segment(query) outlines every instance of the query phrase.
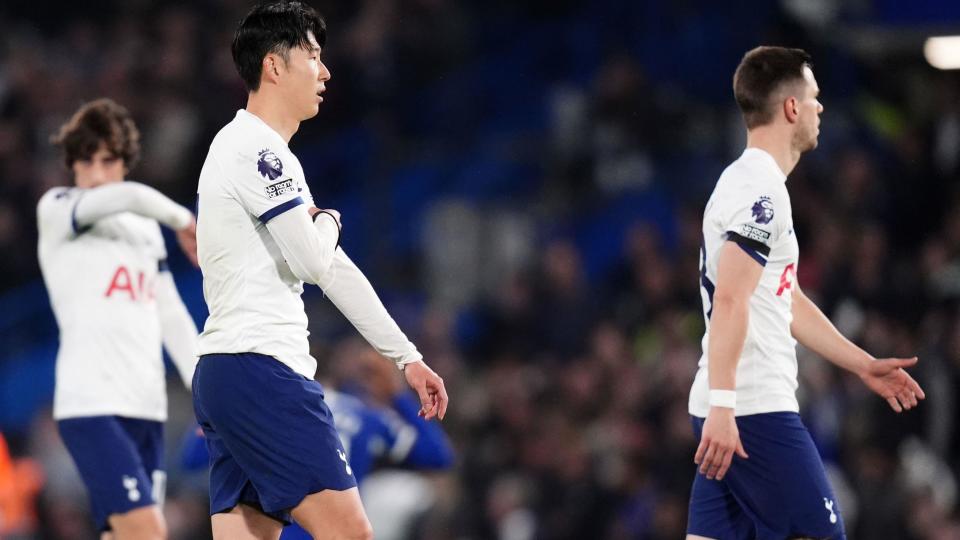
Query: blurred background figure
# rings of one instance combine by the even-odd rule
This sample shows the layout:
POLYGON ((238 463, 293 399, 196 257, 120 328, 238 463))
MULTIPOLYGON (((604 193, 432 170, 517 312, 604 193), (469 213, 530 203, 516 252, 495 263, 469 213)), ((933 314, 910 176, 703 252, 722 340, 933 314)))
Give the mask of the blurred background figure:
MULTIPOLYGON (((344 212, 345 248, 368 274, 388 308, 458 398, 443 426, 456 455, 453 471, 430 483, 436 497, 412 538, 674 539, 683 536, 695 446, 685 408, 703 333, 697 256, 703 207, 718 175, 743 147, 746 134, 730 92, 731 74, 746 51, 763 43, 810 50, 826 109, 818 150, 805 157, 791 177, 795 230, 804 257, 797 277, 802 288, 855 343, 879 356, 921 356, 915 376, 928 395, 922 407, 897 417, 846 375, 799 349, 801 413, 827 465, 851 539, 912 540, 953 538, 960 522, 955 500, 912 479, 918 462, 957 482, 960 459, 960 279, 960 72, 934 70, 922 55, 926 35, 960 33, 960 5, 948 0, 736 3, 644 1, 316 0, 329 25, 330 81, 318 119, 305 124, 293 143, 317 201, 344 212)), ((37 500, 37 538, 89 538, 86 503, 49 419, 57 332, 34 257, 36 201, 48 188, 70 183, 46 138, 84 100, 106 95, 126 105, 144 133, 142 180, 191 208, 205 145, 243 102, 245 91, 224 45, 251 3, 246 0, 51 2, 9 0, 0 4, 0 424, 14 459, 34 459, 46 477, 37 500)), ((172 539, 208 538, 206 483, 180 469, 176 440, 167 447, 168 491, 164 511, 172 539)), ((317 293, 305 295, 314 345, 333 352, 352 331, 317 293)), ((198 324, 206 317, 198 277, 172 249, 170 265, 185 303, 198 324)), ((167 433, 183 433, 193 422, 189 395, 171 384, 167 433)))
POLYGON ((167 414, 166 378, 162 352, 168 351, 185 386, 189 388, 196 363, 197 329, 178 292, 169 270, 161 224, 174 230, 185 256, 196 265, 196 222, 192 213, 149 186, 126 179, 140 157, 139 131, 126 109, 106 97, 83 104, 50 140, 62 150, 64 163, 73 177, 75 186, 51 188, 37 204, 38 258, 59 331, 53 413, 59 433, 85 485, 96 528, 104 539, 166 538, 166 528, 161 509, 166 489, 163 429, 167 414))

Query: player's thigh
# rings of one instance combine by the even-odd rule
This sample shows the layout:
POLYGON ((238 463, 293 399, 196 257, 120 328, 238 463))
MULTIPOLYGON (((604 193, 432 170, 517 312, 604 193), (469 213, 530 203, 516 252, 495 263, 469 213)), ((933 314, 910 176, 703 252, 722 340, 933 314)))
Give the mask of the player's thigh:
MULTIPOLYGON (((110 530, 110 516, 125 514, 137 508, 155 506, 158 501, 154 499, 151 475, 144 467, 143 454, 120 418, 112 416, 98 416, 58 420, 57 424, 61 437, 83 480, 90 498, 92 516, 99 530, 110 530)), ((159 422, 147 422, 153 424, 159 427, 159 422)))
POLYGON ((687 527, 688 538, 744 539, 753 538, 755 529, 753 523, 724 481, 710 480, 697 471, 691 491, 687 527))
MULTIPOLYGON (((687 538, 728 539, 749 539, 755 537, 755 528, 753 522, 744 510, 740 502, 731 491, 726 479, 722 480, 710 479, 696 470, 692 487, 688 511, 687 538)), ((699 439, 702 431, 703 419, 693 417, 693 428, 695 436, 699 439)), ((697 470, 697 465, 691 465, 697 470)))
MULTIPOLYGON (((302 502, 308 495, 326 490, 339 491, 357 487, 334 423, 333 416, 323 399, 322 387, 315 381, 307 379, 271 357, 251 354, 237 355, 206 355, 200 360, 195 402, 201 424, 209 423, 228 451, 229 455, 257 493, 257 501, 264 512, 285 519, 282 515, 302 502)), ((217 467, 215 462, 211 474, 211 492, 212 496, 217 467)), ((211 511, 227 510, 233 505, 223 505, 211 511)), ((216 441, 210 439, 207 446, 216 441)))
POLYGON ((756 526, 756 537, 761 540, 806 537, 839 539, 844 537, 843 525, 832 489, 827 479, 817 449, 796 413, 767 413, 737 418, 738 426, 743 444, 750 457, 745 460, 736 459, 724 481, 728 486, 740 505, 756 526))
POLYGON ((158 506, 151 505, 138 508, 119 514, 112 514, 108 519, 112 532, 112 540, 162 540, 167 538, 167 529, 161 512, 158 506))
POLYGON ((214 540, 275 540, 279 538, 282 528, 282 523, 258 510, 246 504, 238 504, 228 512, 214 514, 211 518, 212 531, 214 540))
POLYGON ((340 491, 329 489, 307 495, 291 512, 292 517, 317 540, 367 540, 373 538, 373 532, 360 500, 358 489, 355 487, 340 491))

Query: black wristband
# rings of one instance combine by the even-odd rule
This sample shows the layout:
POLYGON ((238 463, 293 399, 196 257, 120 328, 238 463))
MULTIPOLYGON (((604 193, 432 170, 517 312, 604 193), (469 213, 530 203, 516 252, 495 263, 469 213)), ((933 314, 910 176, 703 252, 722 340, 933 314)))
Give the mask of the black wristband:
POLYGON ((320 210, 311 217, 315 224, 318 216, 322 214, 326 214, 331 217, 334 221, 338 228, 338 238, 334 249, 339 248, 342 231, 342 227, 340 223, 334 215, 330 212, 326 210, 320 210))

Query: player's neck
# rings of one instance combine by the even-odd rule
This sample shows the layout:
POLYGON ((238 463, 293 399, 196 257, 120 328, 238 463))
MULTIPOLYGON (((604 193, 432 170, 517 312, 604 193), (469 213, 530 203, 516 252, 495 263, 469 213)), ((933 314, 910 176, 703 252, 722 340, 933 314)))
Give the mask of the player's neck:
POLYGON ((791 137, 778 132, 774 126, 763 126, 748 131, 747 148, 757 148, 766 152, 772 156, 785 176, 789 175, 800 159, 800 152, 795 149, 791 137))
POLYGON ((272 99, 258 92, 249 94, 246 110, 260 119, 276 132, 288 143, 298 129, 300 124, 300 120, 290 115, 283 103, 276 99, 272 99))

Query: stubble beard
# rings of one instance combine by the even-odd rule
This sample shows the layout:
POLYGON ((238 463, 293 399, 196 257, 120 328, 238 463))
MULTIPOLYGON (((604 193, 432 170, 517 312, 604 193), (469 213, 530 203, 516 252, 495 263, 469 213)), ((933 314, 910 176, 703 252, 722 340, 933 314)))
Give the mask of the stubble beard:
POLYGON ((791 146, 793 147, 794 151, 800 154, 813 150, 818 146, 818 135, 815 128, 811 127, 809 130, 803 129, 798 129, 794 134, 791 146))

